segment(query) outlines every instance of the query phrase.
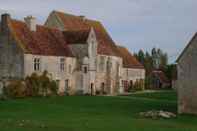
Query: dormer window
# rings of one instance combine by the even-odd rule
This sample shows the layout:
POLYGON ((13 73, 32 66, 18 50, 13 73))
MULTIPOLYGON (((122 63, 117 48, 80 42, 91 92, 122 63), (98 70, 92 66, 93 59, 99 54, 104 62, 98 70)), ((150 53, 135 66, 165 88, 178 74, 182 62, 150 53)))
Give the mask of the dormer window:
POLYGON ((34 61, 34 71, 40 71, 40 58, 35 58, 34 61))

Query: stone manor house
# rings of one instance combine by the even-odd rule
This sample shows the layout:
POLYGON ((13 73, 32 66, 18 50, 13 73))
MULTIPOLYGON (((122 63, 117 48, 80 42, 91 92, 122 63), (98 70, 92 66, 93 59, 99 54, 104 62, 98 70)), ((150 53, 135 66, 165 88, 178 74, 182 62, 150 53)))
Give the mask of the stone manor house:
POLYGON ((145 69, 131 54, 125 47, 117 46, 105 29, 103 25, 98 21, 90 20, 83 16, 77 16, 57 11, 51 12, 44 25, 38 25, 36 22, 36 18, 31 16, 25 17, 23 21, 12 19, 9 14, 2 14, 0 28, 0 79, 18 79, 23 78, 35 72, 39 74, 46 70, 49 72, 51 78, 57 81, 59 88, 59 93, 63 93, 66 91, 72 94, 73 93, 79 91, 85 93, 96 93, 96 91, 101 91, 111 95, 115 95, 119 93, 123 93, 127 89, 129 85, 133 84, 137 81, 143 81, 145 77, 145 69))

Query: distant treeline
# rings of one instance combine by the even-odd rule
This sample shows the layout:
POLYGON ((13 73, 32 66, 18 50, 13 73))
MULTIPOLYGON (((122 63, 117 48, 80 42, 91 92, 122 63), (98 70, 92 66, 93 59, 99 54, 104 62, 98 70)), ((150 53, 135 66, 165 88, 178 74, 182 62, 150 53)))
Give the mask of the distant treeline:
POLYGON ((159 48, 153 48, 151 51, 151 52, 140 50, 136 53, 134 53, 134 55, 138 60, 141 64, 143 64, 146 70, 146 76, 150 76, 148 75, 154 70, 159 70, 163 71, 170 81, 171 80, 172 80, 174 76, 175 77, 176 70, 176 66, 173 64, 169 64, 168 61, 168 54, 161 49, 159 48))

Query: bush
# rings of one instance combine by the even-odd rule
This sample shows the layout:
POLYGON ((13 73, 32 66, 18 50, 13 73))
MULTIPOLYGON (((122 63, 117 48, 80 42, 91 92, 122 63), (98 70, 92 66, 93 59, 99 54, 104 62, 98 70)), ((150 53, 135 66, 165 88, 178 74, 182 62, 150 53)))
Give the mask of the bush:
POLYGON ((27 89, 26 92, 27 92, 27 96, 38 96, 39 94, 39 90, 40 86, 39 77, 36 73, 34 73, 29 77, 28 75, 25 80, 25 81, 27 89))
POLYGON ((147 76, 145 79, 145 88, 148 89, 152 89, 152 84, 153 78, 151 76, 147 76))
POLYGON ((10 97, 13 98, 22 98, 26 96, 26 86, 24 82, 20 80, 13 80, 12 82, 11 80, 5 90, 5 94, 10 97))
POLYGON ((51 80, 48 76, 48 72, 46 71, 45 70, 41 76, 40 74, 40 76, 35 73, 33 73, 30 77, 26 77, 25 82, 27 86, 27 91, 29 96, 42 96, 57 95, 58 87, 55 81, 51 80))
POLYGON ((6 87, 6 91, 5 91, 7 96, 10 97, 14 98, 30 96, 44 96, 57 95, 58 87, 55 81, 51 80, 48 76, 47 70, 46 72, 45 70, 41 76, 40 74, 40 76, 35 73, 34 72, 31 76, 27 76, 24 81, 22 80, 15 80, 10 82, 6 87))
POLYGON ((102 91, 98 90, 96 90, 96 95, 101 95, 102 93, 102 91))
POLYGON ((47 77, 48 73, 47 71, 44 71, 42 75, 40 76, 39 77, 39 83, 40 87, 39 94, 40 92, 41 96, 45 96, 49 95, 49 92, 52 92, 50 88, 50 84, 51 82, 48 76, 47 77))
POLYGON ((144 80, 142 79, 138 80, 137 79, 134 85, 134 90, 139 91, 143 91, 144 89, 144 80))
POLYGON ((51 81, 49 84, 49 88, 51 92, 51 94, 56 95, 57 95, 58 90, 58 86, 56 82, 57 81, 51 81))

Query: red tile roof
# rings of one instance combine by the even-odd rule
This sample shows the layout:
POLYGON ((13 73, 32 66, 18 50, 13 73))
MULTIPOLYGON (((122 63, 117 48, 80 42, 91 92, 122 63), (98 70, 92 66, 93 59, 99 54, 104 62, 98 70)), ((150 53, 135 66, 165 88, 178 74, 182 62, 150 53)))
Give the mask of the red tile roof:
POLYGON ((15 37, 27 53, 39 55, 61 56, 73 56, 65 40, 64 34, 60 31, 56 29, 50 29, 50 28, 38 25, 36 31, 30 31, 26 24, 24 22, 15 20, 10 20, 10 28, 12 33, 14 33, 15 37))
POLYGON ((103 25, 98 21, 91 20, 87 19, 84 19, 79 16, 72 15, 57 11, 52 12, 55 13, 60 19, 64 25, 65 30, 90 30, 91 27, 93 27, 95 31, 98 42, 98 53, 100 54, 116 56, 120 56, 119 55, 117 47, 112 39, 105 29, 103 25))
POLYGON ((142 64, 129 52, 127 48, 120 46, 118 46, 120 56, 123 58, 123 66, 126 68, 144 68, 142 64))

